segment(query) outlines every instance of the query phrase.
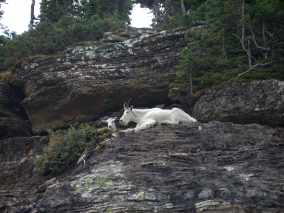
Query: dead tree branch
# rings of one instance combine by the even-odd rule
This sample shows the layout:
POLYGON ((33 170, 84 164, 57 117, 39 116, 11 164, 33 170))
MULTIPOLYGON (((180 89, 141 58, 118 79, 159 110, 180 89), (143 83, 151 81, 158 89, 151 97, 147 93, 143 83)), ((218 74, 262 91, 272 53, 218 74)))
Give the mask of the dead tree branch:
POLYGON ((229 81, 235 80, 239 78, 253 70, 260 67, 265 67, 270 66, 274 63, 271 62, 266 63, 261 64, 259 63, 254 65, 250 68, 244 72, 240 73, 235 77, 231 78, 229 81))
POLYGON ((254 43, 256 47, 257 48, 263 50, 261 51, 269 52, 270 50, 270 48, 269 47, 265 47, 258 44, 255 34, 251 25, 250 23, 249 27, 252 38, 252 40, 254 43))

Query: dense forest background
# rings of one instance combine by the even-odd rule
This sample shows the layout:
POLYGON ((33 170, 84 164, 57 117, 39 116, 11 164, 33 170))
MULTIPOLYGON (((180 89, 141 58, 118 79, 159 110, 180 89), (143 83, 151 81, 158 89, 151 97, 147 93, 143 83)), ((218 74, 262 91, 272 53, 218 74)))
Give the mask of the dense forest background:
MULTIPOLYGON (((283 63, 284 59, 284 2, 280 0, 80 0, 42 0, 39 21, 35 17, 32 9, 29 30, 21 35, 7 32, 7 36, 0 36, 0 71, 12 70, 18 61, 34 55, 43 55, 55 54, 65 48, 78 42, 100 40, 103 36, 104 32, 124 30, 129 24, 130 11, 135 3, 139 3, 144 7, 150 8, 155 16, 152 27, 156 30, 172 30, 177 28, 194 29, 188 31, 188 45, 181 53, 180 62, 176 69, 177 76, 171 87, 170 96, 176 96, 186 94, 192 94, 200 89, 214 84, 233 79, 265 79, 269 78, 284 79, 283 63)), ((5 0, 0 0, 0 10, 2 5, 5 0)), ((31 8, 35 7, 33 2, 31 8)))

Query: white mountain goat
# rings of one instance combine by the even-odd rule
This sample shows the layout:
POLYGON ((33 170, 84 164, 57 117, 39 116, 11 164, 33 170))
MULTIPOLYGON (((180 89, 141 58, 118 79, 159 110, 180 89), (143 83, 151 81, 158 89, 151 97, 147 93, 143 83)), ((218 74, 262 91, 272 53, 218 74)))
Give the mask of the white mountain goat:
POLYGON ((124 104, 124 112, 122 116, 119 121, 122 125, 126 125, 131 121, 136 123, 137 124, 135 128, 133 129, 128 129, 124 131, 127 132, 133 131, 136 132, 152 127, 156 124, 169 124, 192 123, 197 122, 197 120, 189 115, 185 112, 182 110, 178 108, 166 109, 157 108, 145 109, 134 109, 133 107, 129 107, 124 104))
POLYGON ((113 118, 109 118, 105 120, 102 120, 102 122, 106 123, 108 128, 109 129, 115 131, 117 130, 116 123, 115 125, 115 120, 118 118, 115 117, 113 118))

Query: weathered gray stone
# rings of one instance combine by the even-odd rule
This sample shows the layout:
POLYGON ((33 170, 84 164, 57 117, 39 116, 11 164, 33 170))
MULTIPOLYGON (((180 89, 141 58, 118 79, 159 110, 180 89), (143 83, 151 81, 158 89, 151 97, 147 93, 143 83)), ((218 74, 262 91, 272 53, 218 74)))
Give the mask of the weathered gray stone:
MULTIPOLYGON (((284 211, 283 195, 284 197, 283 187, 284 169, 283 164, 284 138, 283 129, 275 129, 254 124, 250 125, 240 125, 229 123, 211 122, 207 124, 200 124, 202 128, 201 132, 197 127, 175 126, 159 126, 137 133, 122 135, 107 142, 103 151, 99 153, 94 153, 87 159, 86 167, 80 166, 71 172, 56 179, 49 180, 40 186, 39 196, 30 197, 30 202, 25 203, 32 212, 114 212, 156 212, 160 213, 181 212, 199 212, 205 213, 228 212, 242 212, 275 213, 284 211)), ((9 207, 5 207, 8 212, 13 209, 24 209, 23 203, 17 201, 23 192, 15 195, 9 207)), ((0 206, 6 206, 3 202, 0 195, 0 206)))
POLYGON ((205 199, 209 199, 213 197, 213 191, 211 189, 207 188, 204 189, 199 193, 198 198, 202 200, 202 199, 207 200, 205 199))
POLYGON ((39 177, 36 173, 34 169, 34 159, 38 154, 42 152, 43 147, 48 143, 48 137, 15 137, 13 138, 7 138, 0 141, 0 208, 0 212, 6 212, 10 213, 21 212, 30 212, 33 205, 33 201, 37 199, 37 187, 44 181, 42 177, 39 177))
POLYGON ((208 200, 198 203, 195 204, 196 210, 197 213, 219 213, 223 212, 228 213, 234 213, 236 212, 241 213, 245 213, 245 210, 241 207, 240 206, 231 204, 231 203, 220 200, 208 200))
POLYGON ((11 137, 27 136, 31 136, 32 132, 30 123, 27 121, 22 120, 17 118, 0 118, 0 139, 11 137))
POLYGON ((168 91, 169 83, 175 76, 175 66, 178 60, 180 50, 185 46, 185 31, 180 30, 178 31, 166 32, 166 31, 153 34, 145 33, 137 37, 129 39, 124 41, 111 43, 95 42, 69 48, 60 55, 57 56, 35 57, 20 65, 20 67, 17 71, 17 79, 25 81, 25 91, 26 97, 23 103, 29 115, 33 128, 47 128, 60 127, 78 121, 85 121, 92 120, 105 113, 121 109, 123 102, 132 98, 135 105, 146 106, 166 103, 168 100, 168 91))
POLYGON ((7 137, 26 136, 30 136, 31 134, 31 126, 29 122, 27 121, 27 117, 23 108, 20 103, 23 98, 23 94, 21 94, 20 90, 12 86, 5 82, 0 82, 0 139, 7 138, 7 137))
POLYGON ((35 136, 33 137, 16 137, 4 139, 0 140, 0 162, 4 163, 9 161, 14 162, 18 162, 23 160, 23 158, 27 157, 31 157, 41 152, 42 148, 46 145, 48 141, 48 137, 43 137, 35 136))
POLYGON ((284 126, 284 82, 275 80, 263 80, 265 81, 241 82, 234 82, 212 88, 206 91, 205 93, 194 106, 194 115, 198 120, 203 121, 219 120, 220 121, 229 121, 237 123, 257 123, 275 126, 284 126))

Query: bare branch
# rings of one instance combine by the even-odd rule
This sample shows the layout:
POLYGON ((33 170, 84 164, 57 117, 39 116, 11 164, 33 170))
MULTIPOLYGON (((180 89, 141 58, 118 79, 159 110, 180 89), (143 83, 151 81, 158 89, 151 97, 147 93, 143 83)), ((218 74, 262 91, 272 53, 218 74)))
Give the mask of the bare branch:
POLYGON ((274 34, 268 31, 269 30, 264 30, 266 31, 264 32, 272 38, 274 37, 274 34))
POLYGON ((259 63, 254 65, 246 71, 241 73, 237 75, 237 78, 239 78, 244 75, 253 70, 260 67, 265 67, 273 65, 272 64, 272 62, 268 62, 266 63, 262 63, 264 64, 259 63))
POLYGON ((246 40, 248 41, 248 46, 246 47, 244 43, 244 42, 241 37, 240 37, 236 34, 234 34, 232 35, 239 39, 240 42, 243 50, 244 50, 246 54, 248 59, 249 67, 251 67, 252 61, 252 56, 250 46, 250 40, 246 40))
POLYGON ((244 44, 245 39, 246 35, 244 34, 246 34, 245 25, 245 0, 241 0, 241 6, 242 4, 241 9, 241 18, 242 30, 241 43, 244 44))
POLYGON ((255 34, 251 25, 250 23, 249 27, 252 37, 252 39, 256 47, 257 48, 267 52, 271 51, 270 50, 270 48, 268 47, 264 47, 259 45, 256 38, 255 34))
POLYGON ((243 49, 245 49, 245 47, 243 47, 243 43, 241 38, 240 37, 240 36, 235 33, 232 34, 232 35, 237 38, 242 46, 243 49))
POLYGON ((247 49, 241 37, 234 33, 232 35, 238 39, 239 39, 241 45, 243 50, 246 52, 247 52, 247 49))

